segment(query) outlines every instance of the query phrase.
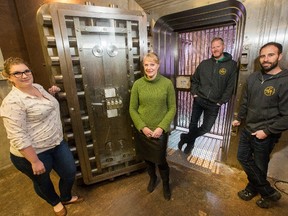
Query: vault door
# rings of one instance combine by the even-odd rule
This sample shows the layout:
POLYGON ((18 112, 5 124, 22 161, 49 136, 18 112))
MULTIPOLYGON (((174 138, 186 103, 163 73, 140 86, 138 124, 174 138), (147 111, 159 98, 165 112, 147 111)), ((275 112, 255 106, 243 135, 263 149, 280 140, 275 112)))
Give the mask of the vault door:
POLYGON ((97 143, 94 150, 99 154, 98 167, 98 172, 105 172, 106 167, 110 168, 116 164, 127 163, 135 157, 135 151, 132 142, 131 123, 129 113, 129 87, 130 76, 133 76, 133 69, 131 75, 130 66, 133 62, 132 25, 137 26, 137 22, 123 20, 119 20, 112 18, 91 19, 92 25, 87 28, 87 19, 76 18, 75 21, 75 29, 80 29, 76 34, 77 42, 79 49, 79 53, 81 68, 83 76, 83 84, 85 87, 85 93, 88 110, 90 110, 91 122, 97 143))
POLYGON ((140 74, 140 60, 147 49, 147 41, 146 16, 139 11, 130 11, 114 8, 53 3, 48 5, 43 5, 38 11, 37 18, 40 36, 47 67, 51 73, 51 84, 57 84, 61 89, 59 97, 65 136, 74 155, 78 171, 77 178, 89 184, 118 176, 141 168, 145 165, 135 157, 134 141, 128 107, 129 107, 130 90, 136 77, 140 74))

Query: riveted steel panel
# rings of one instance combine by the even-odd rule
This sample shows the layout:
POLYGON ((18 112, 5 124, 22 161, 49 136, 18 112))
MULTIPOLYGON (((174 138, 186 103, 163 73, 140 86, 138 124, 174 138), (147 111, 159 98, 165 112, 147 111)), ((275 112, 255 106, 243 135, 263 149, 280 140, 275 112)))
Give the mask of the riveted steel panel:
POLYGON ((82 179, 85 184, 89 184, 124 174, 143 167, 143 162, 137 160, 134 147, 134 138, 132 132, 132 124, 129 113, 129 106, 130 90, 134 81, 140 73, 140 61, 143 55, 147 50, 147 41, 146 16, 139 11, 128 11, 116 8, 112 8, 54 3, 55 4, 44 5, 38 10, 37 20, 46 62, 51 72, 51 80, 62 89, 58 96, 60 102, 65 136, 73 152, 78 169, 78 179, 82 179))

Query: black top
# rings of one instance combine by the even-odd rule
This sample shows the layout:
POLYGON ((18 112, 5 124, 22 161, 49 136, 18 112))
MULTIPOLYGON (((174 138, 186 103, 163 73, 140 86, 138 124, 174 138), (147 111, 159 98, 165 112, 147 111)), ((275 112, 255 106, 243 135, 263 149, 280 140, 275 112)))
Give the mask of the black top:
POLYGON ((233 59, 232 61, 232 56, 228 53, 224 52, 224 57, 217 61, 212 57, 209 59, 205 60, 200 63, 191 79, 191 91, 192 95, 197 95, 210 101, 216 103, 222 104, 228 102, 231 97, 233 93, 234 88, 236 84, 237 72, 237 64, 233 59))
POLYGON ((263 73, 259 71, 251 74, 248 78, 246 83, 244 87, 243 97, 239 112, 237 119, 240 121, 246 119, 246 129, 253 133, 258 130, 263 130, 267 135, 272 134, 278 134, 283 131, 288 129, 288 70, 285 69, 275 75, 269 76, 263 75, 263 73))

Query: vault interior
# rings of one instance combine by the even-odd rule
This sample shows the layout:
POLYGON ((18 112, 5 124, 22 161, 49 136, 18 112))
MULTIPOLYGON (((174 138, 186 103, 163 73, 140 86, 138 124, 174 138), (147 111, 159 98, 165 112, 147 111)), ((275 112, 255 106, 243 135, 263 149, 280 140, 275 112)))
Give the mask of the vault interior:
MULTIPOLYGON (((239 1, 226 1, 223 2, 167 15, 159 19, 155 24, 153 32, 154 51, 158 53, 161 58, 161 64, 160 71, 176 83, 177 97, 177 115, 174 124, 174 128, 176 132, 172 133, 170 140, 175 140, 169 142, 169 146, 172 150, 169 155, 176 154, 177 144, 179 140, 179 133, 176 131, 187 131, 192 110, 193 100, 189 91, 190 87, 185 88, 184 86, 177 87, 177 79, 184 77, 190 77, 194 72, 197 66, 202 60, 210 57, 210 43, 213 37, 221 37, 225 40, 226 51, 232 55, 234 60, 238 62, 241 55, 243 37, 245 24, 246 14, 244 6, 239 1)), ((183 159, 193 164, 197 164, 201 166, 208 161, 225 160, 227 155, 231 133, 231 119, 233 116, 233 105, 232 100, 222 106, 217 119, 210 133, 204 136, 205 140, 198 138, 190 157, 183 159)), ((171 157, 174 162, 176 157, 171 157)), ((214 166, 209 163, 210 168, 214 166)))

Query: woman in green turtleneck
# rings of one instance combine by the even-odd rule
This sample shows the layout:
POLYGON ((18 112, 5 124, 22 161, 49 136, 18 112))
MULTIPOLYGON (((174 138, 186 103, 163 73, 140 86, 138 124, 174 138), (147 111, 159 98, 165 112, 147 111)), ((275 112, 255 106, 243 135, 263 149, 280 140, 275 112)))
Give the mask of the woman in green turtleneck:
POLYGON ((148 53, 143 59, 143 64, 145 73, 143 77, 135 81, 131 91, 130 106, 129 110, 131 117, 138 132, 136 139, 136 149, 137 155, 144 159, 147 164, 147 169, 150 179, 147 189, 150 193, 154 190, 157 184, 156 166, 157 164, 163 183, 163 192, 165 200, 170 200, 171 196, 171 193, 169 185, 169 167, 166 158, 166 152, 168 137, 168 132, 172 121, 176 112, 176 103, 174 86, 170 80, 161 75, 158 71, 160 65, 158 56, 154 53, 148 53))

